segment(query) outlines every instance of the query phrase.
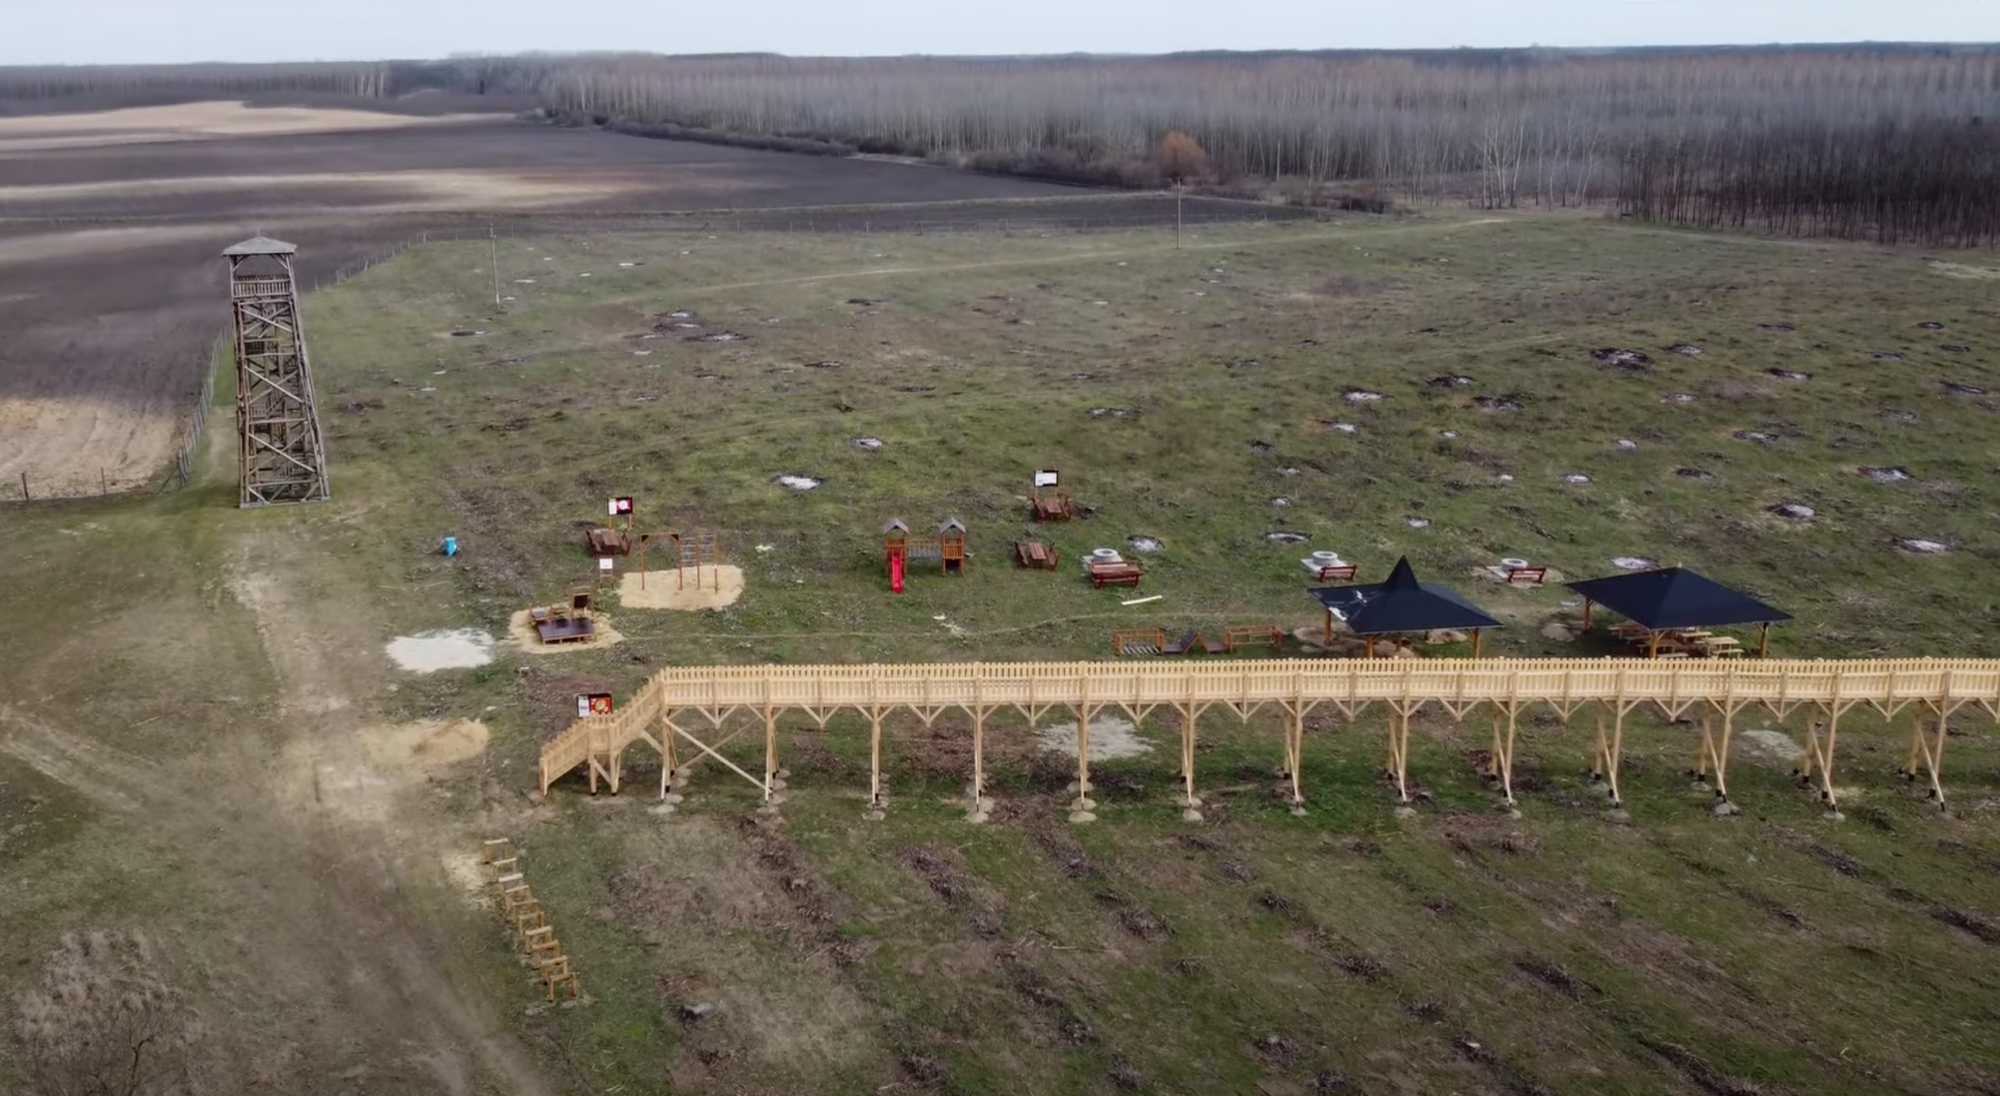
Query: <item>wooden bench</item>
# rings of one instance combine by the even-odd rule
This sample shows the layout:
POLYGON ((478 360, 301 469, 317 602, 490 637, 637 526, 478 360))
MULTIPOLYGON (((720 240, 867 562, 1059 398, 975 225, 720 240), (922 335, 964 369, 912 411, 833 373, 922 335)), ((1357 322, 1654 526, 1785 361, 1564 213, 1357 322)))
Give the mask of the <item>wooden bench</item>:
POLYGON ((1545 582, 1547 567, 1517 567, 1505 569, 1505 581, 1510 585, 1524 583, 1540 586, 1545 582))
POLYGON ((1074 516, 1074 507, 1069 497, 1060 493, 1051 497, 1034 499, 1032 504, 1034 520, 1038 523, 1049 521, 1070 521, 1074 516))
POLYGON ((623 531, 597 525, 587 530, 586 537, 588 552, 595 557, 603 557, 617 555, 629 555, 631 550, 630 539, 623 531))
POLYGON ((1056 570, 1059 564, 1060 555, 1057 547, 1035 540, 1016 541, 1015 546, 1018 561, 1023 568, 1045 570, 1056 570))
POLYGON ((1113 655, 1122 656, 1148 654, 1155 655, 1161 653, 1166 646, 1165 633, 1158 629, 1129 629, 1113 631, 1113 655))
POLYGON ((1357 565, 1349 564, 1325 566, 1316 568, 1316 575, 1318 580, 1324 582, 1332 581, 1351 582, 1356 581, 1357 565))
POLYGON ((1106 564, 1092 564, 1089 569, 1089 576, 1094 588, 1101 589, 1108 585, 1128 585, 1135 588, 1139 586, 1143 575, 1143 570, 1136 564, 1125 562, 1106 564))
POLYGON ((1225 628, 1223 644, 1229 653, 1234 653, 1239 646, 1267 646, 1274 651, 1282 650, 1284 632, 1274 626, 1230 626, 1225 628))

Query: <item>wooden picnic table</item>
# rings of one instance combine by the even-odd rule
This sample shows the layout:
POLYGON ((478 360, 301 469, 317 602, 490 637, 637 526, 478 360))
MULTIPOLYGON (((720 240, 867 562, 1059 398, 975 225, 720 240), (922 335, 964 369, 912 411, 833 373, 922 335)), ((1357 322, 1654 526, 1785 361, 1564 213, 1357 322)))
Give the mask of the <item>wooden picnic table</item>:
POLYGON ((1036 540, 1016 541, 1015 545, 1018 561, 1022 567, 1030 569, 1053 570, 1059 566, 1059 550, 1053 546, 1036 540))
POLYGON ((1091 564, 1088 570, 1089 577, 1094 587, 1100 589, 1107 585, 1128 585, 1137 588, 1143 576, 1143 571, 1138 565, 1126 562, 1119 563, 1091 564))

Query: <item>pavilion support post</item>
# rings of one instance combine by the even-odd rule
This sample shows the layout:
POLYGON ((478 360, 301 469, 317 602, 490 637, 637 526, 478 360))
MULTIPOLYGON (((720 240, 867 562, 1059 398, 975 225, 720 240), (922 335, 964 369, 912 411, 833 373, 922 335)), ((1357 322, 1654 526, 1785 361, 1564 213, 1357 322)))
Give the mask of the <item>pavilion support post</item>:
POLYGON ((1480 659, 1481 649, 1482 629, 1476 628, 1472 630, 1472 659, 1480 659))
POLYGON ((1941 784, 1941 757, 1947 734, 1947 719, 1942 713, 1937 720, 1935 738, 1927 737, 1921 709, 1914 720, 1910 760, 1905 772, 1907 778, 1914 781, 1919 773, 1918 765, 1920 761, 1931 785, 1925 794, 1935 802, 1941 811, 1947 807, 1941 784))
POLYGON ((1649 631, 1648 636, 1648 641, 1647 656, 1649 660, 1657 658, 1660 635, 1659 631, 1649 631))
POLYGON ((1089 697, 1089 684, 1086 678, 1081 684, 1079 697, 1074 709, 1077 717, 1077 743, 1078 765, 1077 798, 1072 805, 1071 822, 1084 822, 1094 820, 1093 811, 1095 804, 1088 796, 1092 789, 1089 770, 1089 737, 1091 717, 1094 709, 1089 697))
POLYGON ((1333 611, 1329 608, 1324 610, 1323 639, 1323 646, 1331 647, 1333 630, 1333 611))
POLYGON ((1839 719, 1847 705, 1837 702, 1827 705, 1827 717, 1824 739, 1820 736, 1817 722, 1809 720, 1807 735, 1807 764, 1816 767, 1821 788, 1819 796, 1827 809, 1827 818, 1838 820, 1840 816, 1832 777, 1839 719))
POLYGON ((1758 652, 1758 659, 1765 659, 1768 654, 1768 643, 1770 624, 1768 622, 1760 624, 1760 632, 1758 652))
POLYGON ((1583 600, 1581 630, 1587 633, 1591 627, 1593 602, 1587 598, 1583 600))

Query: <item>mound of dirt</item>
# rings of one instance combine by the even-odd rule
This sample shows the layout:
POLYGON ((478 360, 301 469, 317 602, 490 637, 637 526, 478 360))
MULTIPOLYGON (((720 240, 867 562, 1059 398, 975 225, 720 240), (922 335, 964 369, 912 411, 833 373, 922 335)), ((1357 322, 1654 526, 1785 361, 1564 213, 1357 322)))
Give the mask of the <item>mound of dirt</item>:
POLYGON ((736 602, 744 591, 744 574, 738 566, 719 565, 711 570, 703 569, 698 586, 692 573, 683 580, 678 572, 626 572, 621 575, 618 595, 621 607, 631 609, 694 611, 720 609, 736 602))
POLYGON ((369 761, 379 769, 408 774, 429 773, 480 755, 486 750, 490 736, 488 728, 477 720, 430 720, 372 727, 363 731, 363 743, 369 761))

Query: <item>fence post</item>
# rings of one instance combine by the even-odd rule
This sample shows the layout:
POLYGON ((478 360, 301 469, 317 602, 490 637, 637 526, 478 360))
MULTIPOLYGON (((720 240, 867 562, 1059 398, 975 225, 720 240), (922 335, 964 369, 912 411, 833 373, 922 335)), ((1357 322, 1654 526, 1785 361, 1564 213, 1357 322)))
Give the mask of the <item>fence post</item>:
POLYGON ((24 469, 20 474, 24 501, 32 501, 32 496, 30 492, 27 472, 24 469))

